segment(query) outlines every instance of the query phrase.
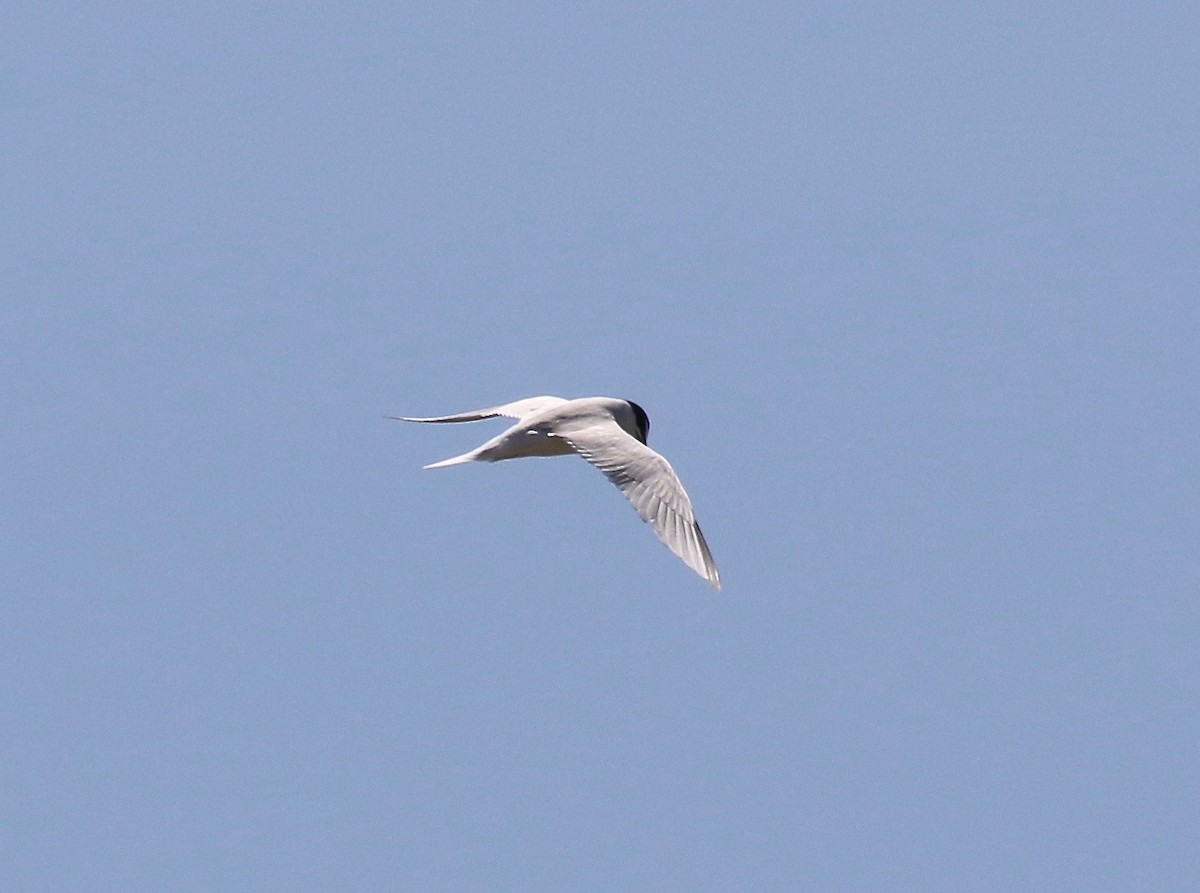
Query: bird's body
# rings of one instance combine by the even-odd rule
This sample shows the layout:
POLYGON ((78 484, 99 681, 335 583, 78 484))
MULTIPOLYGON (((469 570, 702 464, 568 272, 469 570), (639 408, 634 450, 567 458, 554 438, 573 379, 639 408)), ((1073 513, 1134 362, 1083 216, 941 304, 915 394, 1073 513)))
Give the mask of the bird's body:
POLYGON ((716 589, 720 588, 719 574, 694 515, 689 498, 667 460, 646 445, 650 421, 640 406, 630 401, 605 396, 570 399, 542 395, 491 408, 445 416, 421 418, 402 417, 398 420, 433 423, 467 422, 502 416, 518 419, 517 423, 470 452, 424 467, 436 468, 476 461, 496 462, 515 458, 578 454, 602 471, 624 494, 645 521, 651 524, 659 540, 716 589))

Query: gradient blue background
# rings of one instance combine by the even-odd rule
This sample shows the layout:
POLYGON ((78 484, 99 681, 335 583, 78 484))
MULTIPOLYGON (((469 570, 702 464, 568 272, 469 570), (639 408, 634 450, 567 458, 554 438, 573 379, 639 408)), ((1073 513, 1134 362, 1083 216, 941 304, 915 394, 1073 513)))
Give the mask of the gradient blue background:
POLYGON ((211 4, 14 2, 6 7, 0 70, 3 229, 0 264, 0 564, 0 885, 5 891, 780 890, 1191 890, 1200 876, 1200 413, 1200 12, 1194 3, 497 3, 211 4), (649 409, 652 441, 686 482, 726 582, 717 595, 668 553, 600 474, 573 458, 421 471, 499 429, 401 426, 383 415, 455 412, 540 393, 629 396, 649 409))

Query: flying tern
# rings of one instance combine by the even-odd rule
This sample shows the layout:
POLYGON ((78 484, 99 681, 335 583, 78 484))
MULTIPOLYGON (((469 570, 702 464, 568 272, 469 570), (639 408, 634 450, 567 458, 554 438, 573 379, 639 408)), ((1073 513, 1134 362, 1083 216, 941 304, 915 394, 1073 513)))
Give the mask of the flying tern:
POLYGON ((494 462, 515 458, 578 454, 598 469, 623 493, 644 521, 650 524, 660 541, 716 590, 720 589, 719 573, 695 517, 688 495, 667 460, 646 445, 650 422, 643 408, 631 401, 607 397, 566 399, 549 395, 524 399, 494 407, 438 417, 388 417, 397 420, 428 423, 472 422, 500 416, 517 419, 514 425, 468 453, 424 466, 438 468, 476 461, 494 462))

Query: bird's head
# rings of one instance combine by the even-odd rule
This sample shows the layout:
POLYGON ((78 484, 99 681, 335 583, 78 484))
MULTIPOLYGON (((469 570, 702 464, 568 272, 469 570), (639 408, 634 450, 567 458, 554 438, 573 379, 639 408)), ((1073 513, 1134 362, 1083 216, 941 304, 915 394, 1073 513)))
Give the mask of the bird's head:
POLYGON ((650 424, 648 416, 642 407, 635 402, 626 400, 633 414, 636 431, 630 433, 634 435, 641 443, 647 444, 648 435, 650 427, 650 424))

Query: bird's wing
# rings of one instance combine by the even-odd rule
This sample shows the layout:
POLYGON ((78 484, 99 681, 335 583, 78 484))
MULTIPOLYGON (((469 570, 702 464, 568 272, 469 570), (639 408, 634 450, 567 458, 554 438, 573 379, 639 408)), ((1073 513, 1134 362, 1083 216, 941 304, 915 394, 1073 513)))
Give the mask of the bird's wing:
POLYGON ((387 417, 391 419, 415 422, 440 423, 471 422, 500 416, 521 419, 551 407, 567 402, 564 398, 552 396, 540 396, 520 400, 494 407, 439 417, 387 417))
POLYGON ((715 589, 720 590, 719 573, 693 512, 690 501, 681 483, 666 459, 628 434, 614 422, 592 422, 584 425, 567 425, 554 433, 568 441, 577 453, 600 470, 624 494, 643 520, 651 525, 660 541, 715 589))

